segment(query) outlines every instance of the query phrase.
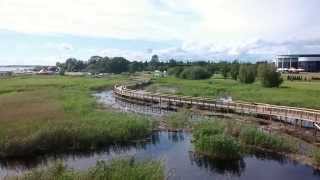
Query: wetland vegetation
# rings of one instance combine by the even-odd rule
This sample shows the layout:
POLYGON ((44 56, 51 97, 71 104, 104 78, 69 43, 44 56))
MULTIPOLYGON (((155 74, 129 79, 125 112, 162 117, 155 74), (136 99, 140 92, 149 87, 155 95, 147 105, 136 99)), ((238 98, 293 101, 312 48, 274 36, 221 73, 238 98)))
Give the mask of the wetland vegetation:
POLYGON ((95 98, 91 95, 93 90, 108 88, 112 88, 115 83, 123 82, 127 77, 117 75, 106 78, 96 79, 88 77, 41 76, 22 77, 18 77, 0 80, 0 112, 1 116, 0 123, 0 157, 28 156, 49 153, 79 150, 83 151, 95 149, 101 146, 117 143, 122 143, 142 139, 151 133, 151 123, 149 119, 141 116, 126 113, 98 110, 95 98))
POLYGON ((70 180, 74 179, 89 180, 161 180, 165 179, 164 168, 161 161, 153 161, 155 160, 147 161, 142 161, 138 162, 133 159, 123 158, 124 159, 119 159, 108 162, 102 161, 98 161, 96 165, 85 171, 78 171, 69 168, 61 162, 58 162, 50 167, 43 169, 35 169, 25 175, 7 178, 9 180, 61 180, 70 180))
MULTIPOLYGON (((0 111, 1 115, 0 138, 0 157, 5 158, 45 155, 60 153, 86 151, 94 151, 109 145, 129 144, 150 137, 155 124, 154 118, 134 113, 126 113, 109 109, 101 108, 92 94, 94 91, 112 88, 114 84, 125 83, 132 78, 127 75, 109 75, 103 78, 56 76, 36 76, 16 77, 1 79, 0 90, 0 111)), ((184 109, 176 113, 172 113, 165 117, 169 129, 187 129, 192 131, 192 145, 196 154, 200 154, 206 157, 221 160, 225 162, 232 162, 240 160, 248 156, 250 150, 258 150, 291 154, 297 151, 296 143, 289 138, 274 134, 267 133, 252 125, 244 124, 233 121, 217 119, 200 119, 194 120, 190 111, 184 109)), ((159 159, 148 161, 140 161, 116 158, 105 162, 99 162, 96 166, 83 170, 74 170, 61 163, 46 168, 34 169, 27 173, 19 176, 12 176, 8 178, 37 179, 48 179, 52 178, 63 179, 99 179, 103 178, 112 180, 123 179, 164 179, 168 172, 159 159)), ((191 93, 197 91, 201 96, 206 94, 210 89, 213 93, 221 87, 233 89, 230 84, 239 82, 229 80, 214 78, 196 81, 179 79, 179 83, 175 84, 178 80, 173 77, 154 79, 154 83, 146 89, 157 91, 163 87, 173 87, 177 89, 176 94, 191 95, 196 96, 191 93)), ((311 156, 315 164, 319 163, 319 153, 316 149, 311 156)), ((247 85, 239 84, 237 88, 250 88, 244 86, 255 86, 255 84, 247 85)), ((212 98, 215 94, 210 94, 212 98)), ((258 88, 263 89, 260 85, 258 88)))
POLYGON ((246 151, 251 149, 256 150, 261 149, 273 152, 282 153, 280 152, 291 153, 297 151, 297 147, 294 141, 283 137, 279 135, 269 134, 251 125, 236 123, 238 122, 227 122, 222 120, 216 119, 211 119, 209 120, 205 120, 194 125, 193 130, 193 135, 195 146, 196 151, 200 152, 213 157, 213 158, 228 159, 233 159, 240 158, 242 154, 246 153, 246 151))

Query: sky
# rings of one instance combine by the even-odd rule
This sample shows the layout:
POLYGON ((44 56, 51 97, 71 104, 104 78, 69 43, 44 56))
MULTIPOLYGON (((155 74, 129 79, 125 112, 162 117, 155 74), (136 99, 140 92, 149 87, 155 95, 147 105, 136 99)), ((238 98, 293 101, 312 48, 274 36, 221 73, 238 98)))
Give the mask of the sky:
POLYGON ((200 60, 235 60, 246 61, 269 60, 276 54, 320 53, 320 23, 319 14, 320 0, 167 0, 17 0, 0 0, 0 65, 54 65, 57 61, 61 62, 70 57, 85 60, 94 55, 114 57, 122 56, 130 60, 144 61, 149 59, 154 54, 158 54, 161 60, 167 60, 171 59, 195 61, 200 60))

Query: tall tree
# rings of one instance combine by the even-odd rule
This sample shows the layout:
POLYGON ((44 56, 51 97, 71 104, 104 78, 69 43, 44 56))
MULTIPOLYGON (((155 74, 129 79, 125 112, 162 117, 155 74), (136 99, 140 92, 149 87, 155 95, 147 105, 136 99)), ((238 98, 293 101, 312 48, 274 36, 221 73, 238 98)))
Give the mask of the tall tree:
POLYGON ((232 79, 237 80, 239 75, 240 63, 236 60, 232 62, 234 63, 231 64, 231 68, 230 72, 231 76, 232 79))
POLYGON ((256 71, 254 66, 250 64, 241 64, 239 70, 239 79, 241 83, 244 83, 249 84, 254 82, 256 77, 256 73, 255 73, 256 71))
POLYGON ((153 55, 150 61, 150 65, 152 70, 153 70, 157 69, 160 63, 158 55, 153 55))

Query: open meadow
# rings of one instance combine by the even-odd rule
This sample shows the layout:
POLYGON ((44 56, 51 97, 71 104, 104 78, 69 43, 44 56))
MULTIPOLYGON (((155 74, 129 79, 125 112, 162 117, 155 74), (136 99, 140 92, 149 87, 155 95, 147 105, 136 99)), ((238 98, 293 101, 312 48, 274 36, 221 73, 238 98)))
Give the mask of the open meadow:
POLYGON ((226 96, 231 96, 233 100, 237 100, 261 103, 267 103, 277 105, 282 105, 320 109, 320 82, 316 81, 286 81, 278 88, 266 88, 261 86, 259 81, 252 84, 243 84, 238 81, 230 79, 224 79, 216 75, 209 79, 205 80, 189 80, 172 77, 160 78, 154 80, 152 85, 147 88, 147 90, 155 92, 171 93, 173 94, 191 96, 199 96, 215 98, 226 96))

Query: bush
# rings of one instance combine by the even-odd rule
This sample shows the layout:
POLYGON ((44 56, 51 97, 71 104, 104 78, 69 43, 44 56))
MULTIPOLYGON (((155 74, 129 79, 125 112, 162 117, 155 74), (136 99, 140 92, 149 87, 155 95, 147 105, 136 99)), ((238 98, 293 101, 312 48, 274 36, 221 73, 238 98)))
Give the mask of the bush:
POLYGON ((194 67, 183 68, 185 69, 180 73, 179 77, 183 79, 197 80, 200 79, 207 79, 211 77, 211 75, 207 70, 207 69, 203 67, 196 66, 194 67))
POLYGON ((239 79, 241 83, 244 83, 249 84, 254 82, 256 77, 255 78, 256 74, 255 66, 247 64, 242 64, 241 66, 240 64, 239 75, 239 79))
POLYGON ((181 72, 185 69, 184 68, 180 66, 176 66, 178 67, 173 67, 168 69, 168 74, 176 77, 179 77, 181 72))
POLYGON ((260 64, 258 68, 259 77, 261 80, 263 86, 266 87, 278 87, 282 84, 283 80, 280 73, 276 71, 276 69, 273 65, 265 64, 260 64))

